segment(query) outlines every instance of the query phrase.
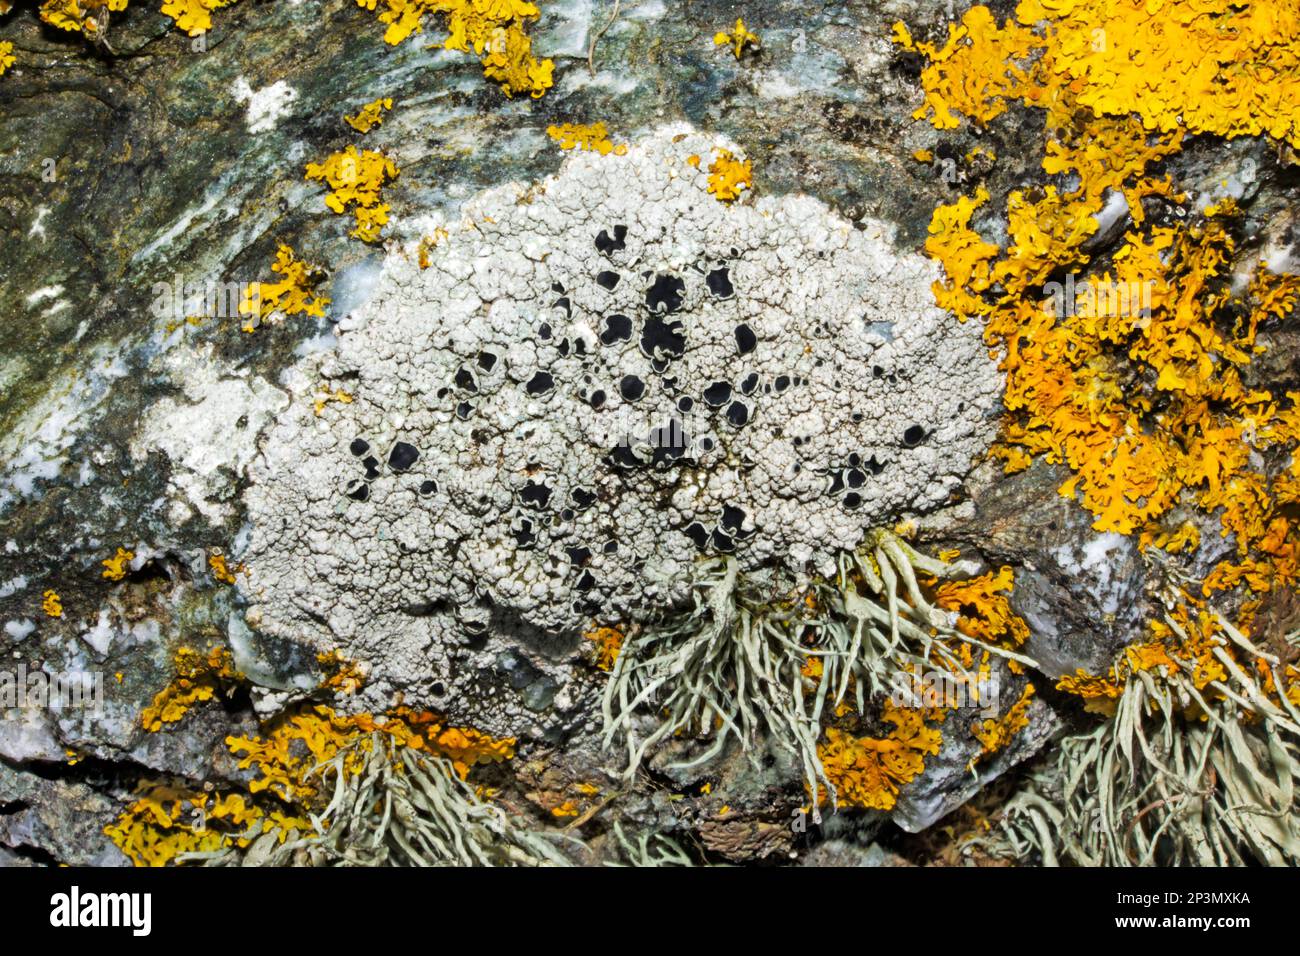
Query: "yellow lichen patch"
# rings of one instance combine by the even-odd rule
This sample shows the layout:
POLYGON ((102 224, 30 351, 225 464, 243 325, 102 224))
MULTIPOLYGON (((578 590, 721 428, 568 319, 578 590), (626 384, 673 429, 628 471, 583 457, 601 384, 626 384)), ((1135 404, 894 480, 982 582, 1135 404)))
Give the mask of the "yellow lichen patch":
POLYGON ((1110 714, 1128 681, 1139 673, 1158 683, 1166 683, 1177 675, 1187 679, 1197 691, 1208 691, 1208 697, 1221 700, 1224 695, 1210 685, 1222 686, 1228 679, 1228 665, 1246 670, 1254 661, 1239 661, 1239 649, 1226 639, 1217 617, 1195 600, 1184 594, 1184 601, 1169 612, 1165 620, 1148 622, 1148 639, 1125 647, 1105 676, 1091 675, 1082 670, 1061 678, 1056 685, 1058 689, 1085 699, 1087 710, 1110 714))
MULTIPOLYGON (((886 738, 858 737, 834 727, 827 727, 824 742, 818 744, 817 751, 828 781, 835 789, 838 802, 848 806, 890 811, 895 805, 900 786, 913 780, 923 772, 925 755, 937 755, 942 743, 941 732, 925 724, 930 711, 900 708, 885 702, 882 718, 895 727, 886 738)), ((825 802, 830 795, 819 794, 821 802, 825 802)))
POLYGON ((918 162, 923 163, 931 163, 934 158, 932 151, 925 149, 917 149, 912 154, 912 158, 918 162))
POLYGON ((15 58, 12 53, 13 49, 13 43, 8 41, 4 41, 0 43, 0 75, 3 75, 15 62, 15 58))
POLYGON ((242 680, 242 676, 235 668, 229 651, 223 647, 215 647, 205 653, 189 647, 182 647, 177 650, 174 660, 175 677, 141 713, 141 724, 148 732, 158 732, 164 725, 180 721, 195 704, 213 699, 217 692, 242 680))
POLYGON ((1297 78, 1263 62, 1295 60, 1297 18, 1212 0, 1102 0, 1022 0, 1016 21, 999 26, 987 8, 975 7, 937 44, 917 43, 900 23, 894 40, 928 58, 921 80, 927 100, 917 114, 941 129, 954 127, 960 114, 985 124, 1017 102, 1046 112, 1043 171, 1060 182, 1011 192, 1006 203, 1006 244, 990 243, 971 222, 990 197, 982 190, 935 209, 925 250, 945 271, 933 288, 937 304, 961 317, 980 316, 1006 376, 1004 431, 994 454, 1013 472, 1041 457, 1073 472, 1060 490, 1093 513, 1097 530, 1139 535, 1173 552, 1196 549, 1199 536, 1189 527, 1171 532, 1161 524, 1179 501, 1216 515, 1236 551, 1203 581, 1205 592, 1243 585, 1260 592, 1300 581, 1300 530, 1290 508, 1297 489, 1295 398, 1247 389, 1242 372, 1258 351, 1256 329, 1294 313, 1300 279, 1257 269, 1243 292, 1233 273, 1235 207, 1228 201, 1183 224, 1152 225, 1143 204, 1167 207, 1182 200, 1170 180, 1149 172, 1156 163, 1179 149, 1186 131, 1231 136, 1263 131, 1295 146, 1297 78), (1133 225, 1103 266, 1086 247, 1109 200, 1123 198, 1133 225), (1259 470, 1268 453, 1293 461, 1286 473, 1272 477, 1259 470))
POLYGON ((337 694, 349 695, 355 693, 365 681, 365 670, 360 664, 344 657, 338 650, 317 654, 317 661, 321 666, 325 675, 321 687, 337 694))
POLYGON ((125 11, 128 0, 44 0, 39 9, 41 20, 56 28, 72 32, 81 32, 89 39, 95 39, 103 35, 106 19, 111 13, 125 11))
POLYGON ((539 8, 525 0, 356 0, 365 9, 378 12, 379 20, 388 26, 383 39, 391 45, 398 45, 414 33, 422 32, 422 21, 428 14, 446 15, 448 36, 440 46, 446 49, 473 53, 481 58, 486 78, 498 82, 508 96, 526 92, 534 98, 542 96, 553 84, 553 62, 549 59, 538 60, 532 53, 531 40, 525 31, 525 24, 539 17, 539 8))
MULTIPOLYGON (((338 759, 344 780, 359 771, 364 757, 376 747, 409 748, 449 761, 462 780, 477 765, 513 759, 515 738, 496 738, 473 729, 448 726, 434 714, 400 707, 378 718, 368 714, 343 716, 324 704, 305 702, 265 723, 259 736, 230 736, 224 742, 241 769, 256 772, 243 789, 197 790, 180 781, 142 780, 136 799, 105 832, 139 866, 173 864, 179 854, 248 847, 256 837, 273 831, 281 844, 296 833, 313 833, 312 814, 320 815, 331 794, 320 791, 320 763, 338 759)), ((243 678, 233 670, 228 652, 219 647, 205 655, 184 647, 177 654, 177 678, 142 715, 143 724, 152 731, 178 719, 197 701, 211 699, 218 689, 243 678)), ((317 655, 325 676, 318 690, 341 694, 352 693, 363 681, 362 667, 334 652, 317 655)), ((477 787, 481 799, 491 795, 491 788, 477 787)))
POLYGON ((319 417, 328 403, 351 404, 354 400, 354 396, 342 389, 336 389, 332 392, 326 391, 317 393, 314 398, 313 403, 314 414, 319 417))
POLYGON ((314 767, 345 752, 345 769, 352 773, 359 765, 361 753, 372 745, 372 734, 378 733, 388 746, 404 746, 450 760, 456 773, 464 780, 473 765, 506 761, 514 756, 514 738, 499 739, 470 728, 447 727, 434 714, 400 708, 389 715, 377 718, 365 714, 348 717, 339 715, 326 705, 312 705, 278 720, 261 737, 228 737, 226 743, 232 754, 238 756, 240 769, 257 769, 261 775, 249 783, 249 792, 254 795, 267 791, 288 802, 311 802, 317 795, 317 779, 310 774, 314 767))
POLYGON ((383 111, 391 110, 393 102, 392 97, 383 97, 366 104, 353 116, 344 115, 343 119, 346 123, 362 134, 368 133, 371 129, 383 122, 383 111))
POLYGON ((174 20, 177 27, 192 37, 196 37, 212 28, 211 11, 236 3, 236 0, 164 0, 160 11, 174 20))
POLYGON ((598 627, 583 636, 595 645, 595 666, 603 671, 608 672, 612 671, 622 647, 624 636, 618 629, 606 627, 598 627))
POLYGON ((730 46, 737 61, 741 58, 746 49, 757 50, 761 42, 758 35, 751 32, 747 29, 743 20, 738 18, 730 34, 721 30, 714 35, 714 45, 719 46, 730 46))
POLYGON ((114 823, 103 830, 136 867, 158 867, 170 865, 183 853, 212 853, 234 847, 246 847, 264 832, 278 831, 278 840, 282 843, 295 832, 313 833, 313 823, 304 815, 287 814, 278 808, 265 809, 250 802, 241 793, 190 789, 182 780, 145 780, 137 787, 135 800, 114 823))
POLYGON ((708 191, 720 201, 731 202, 739 198, 743 189, 752 189, 752 165, 750 161, 737 159, 730 150, 719 148, 716 152, 716 156, 708 171, 708 191))
POLYGON ((322 317, 330 299, 315 295, 314 289, 323 280, 323 273, 315 266, 297 258, 290 246, 280 243, 271 269, 281 277, 279 281, 270 283, 258 282, 250 285, 238 307, 239 314, 249 317, 241 327, 242 332, 253 333, 260 324, 272 321, 277 317, 301 314, 322 317))
POLYGON ((135 557, 134 552, 119 547, 115 555, 100 562, 103 566, 102 577, 109 580, 117 581, 125 578, 130 569, 129 564, 135 557))
POLYGON ((945 581, 936 588, 935 603, 943 609, 959 612, 957 627, 963 633, 986 643, 1017 647, 1029 637, 1028 625, 1010 608, 1007 596, 1014 586, 1014 575, 1011 567, 1003 567, 998 571, 959 581, 945 581))
POLYGON ((378 241, 383 226, 388 222, 389 206, 381 201, 381 189, 385 184, 398 176, 399 170, 393 161, 379 152, 371 150, 358 151, 355 146, 349 145, 344 151, 333 153, 323 163, 307 163, 305 179, 325 182, 331 188, 325 199, 328 208, 339 215, 351 208, 357 224, 351 236, 367 242, 378 241))
POLYGON ((1004 714, 997 718, 977 721, 972 725, 971 734, 981 743, 982 755, 988 755, 1004 749, 1019 732, 1029 725, 1028 711, 1035 692, 1033 684, 1026 684, 1021 696, 1004 714))
POLYGON ((63 614, 63 609, 60 597, 56 591, 52 589, 48 589, 43 593, 42 610, 48 617, 55 618, 60 618, 63 614))
POLYGON ((233 566, 229 565, 225 556, 220 551, 209 555, 208 560, 209 567, 214 578, 219 582, 231 585, 236 583, 235 575, 244 571, 243 564, 233 566))
POLYGON ((547 135, 559 143, 561 149, 568 150, 578 148, 588 151, 597 151, 601 156, 611 154, 624 155, 628 152, 626 144, 614 145, 610 139, 605 125, 602 121, 591 124, 580 124, 568 123, 547 126, 547 135))

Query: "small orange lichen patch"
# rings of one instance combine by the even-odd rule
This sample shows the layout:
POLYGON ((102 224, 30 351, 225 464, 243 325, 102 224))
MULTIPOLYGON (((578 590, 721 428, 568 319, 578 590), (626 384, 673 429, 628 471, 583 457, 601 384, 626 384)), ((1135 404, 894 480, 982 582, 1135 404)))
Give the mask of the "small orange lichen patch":
POLYGON ((982 745, 982 755, 992 754, 1005 748, 1017 734, 1029 724, 1028 710, 1035 692, 1034 684, 1026 684, 1021 696, 1003 715, 997 718, 974 722, 970 732, 982 745))
POLYGON ((271 270, 282 277, 278 282, 270 283, 257 282, 250 285, 238 307, 239 314, 250 317, 241 328, 244 333, 252 333, 260 324, 270 322, 281 316, 301 314, 322 317, 330 299, 315 295, 314 288, 324 279, 324 273, 315 266, 297 258, 291 247, 282 243, 277 248, 276 261, 271 265, 271 270))
POLYGON ((337 389, 332 392, 318 392, 314 398, 313 404, 314 414, 319 417, 328 403, 351 404, 354 400, 354 396, 342 389, 337 389))
POLYGON ((1023 644, 1029 635, 1028 625, 1011 610, 1007 596, 1014 586, 1014 575, 1011 567, 1002 567, 999 571, 960 581, 945 581, 936 588, 935 603, 943 609, 959 612, 957 627, 962 633, 987 643, 1015 647, 1023 644))
POLYGON ((184 31, 191 37, 195 37, 209 30, 212 26, 211 11, 230 5, 237 0, 164 0, 161 9, 162 13, 172 18, 178 28, 184 31))
POLYGON ((357 0, 358 5, 372 12, 380 7, 379 20, 387 25, 384 40, 391 45, 398 45, 414 33, 422 32, 422 20, 429 14, 447 15, 448 38, 438 46, 445 49, 466 52, 472 51, 481 58, 486 78, 498 82, 507 96, 525 92, 536 98, 541 97, 553 84, 553 60, 539 60, 531 54, 531 40, 525 31, 525 24, 539 17, 539 8, 525 0, 357 0))
POLYGON ((383 122, 382 111, 391 110, 393 102, 392 97, 384 97, 365 104, 355 116, 343 116, 345 122, 360 133, 364 134, 383 122))
POLYGON ((174 660, 175 677, 141 713, 141 724, 148 732, 158 732, 163 725, 180 721, 195 704, 213 699, 217 692, 242 680, 242 676, 234 667, 230 653, 225 647, 215 647, 206 653, 187 647, 177 649, 174 660))
MULTIPOLYGON (((330 794, 320 792, 319 764, 339 758, 344 778, 359 772, 364 757, 377 745, 391 749, 406 747, 449 760, 462 780, 474 765, 510 760, 514 755, 514 738, 498 739, 469 728, 447 727, 433 714, 400 708, 378 718, 365 714, 342 716, 323 704, 304 703, 264 725, 263 734, 252 737, 228 736, 225 744, 241 769, 258 771, 243 791, 194 791, 179 781, 142 781, 136 801, 105 832, 138 866, 171 864, 179 854, 248 847, 257 836, 274 831, 280 844, 297 833, 313 833, 312 814, 320 814, 330 794)), ((187 650, 178 657, 178 669, 192 685, 155 703, 155 709, 175 717, 197 699, 208 699, 222 680, 235 676, 217 650, 207 657, 187 650)), ((327 674, 321 689, 347 693, 360 684, 359 668, 335 653, 318 656, 327 674)), ((491 789, 479 787, 480 798, 489 796, 491 789)), ((147 727, 156 718, 147 712, 144 718, 147 727)))
POLYGON ((337 650, 317 654, 317 661, 321 666, 325 675, 321 687, 337 694, 348 695, 355 693, 365 681, 365 673, 361 665, 345 657, 337 650))
POLYGON ((912 158, 918 162, 923 163, 929 163, 933 161, 933 154, 931 150, 925 149, 917 149, 912 154, 912 158))
POLYGON ((757 50, 761 43, 759 36, 749 31, 746 27, 743 19, 738 18, 731 33, 721 31, 716 33, 714 37, 715 46, 731 46, 735 57, 738 61, 747 49, 757 50))
POLYGON ((550 809, 551 814, 557 818, 576 817, 579 812, 579 808, 573 800, 567 800, 562 803, 550 809))
POLYGON ((137 798, 113 824, 105 827, 104 832, 137 867, 170 865, 182 853, 211 853, 234 847, 245 848, 264 832, 279 831, 278 841, 282 843, 295 832, 314 833, 314 827, 308 816, 289 814, 278 808, 266 809, 250 802, 241 793, 192 791, 183 780, 142 780, 136 791, 137 798))
POLYGON ((56 591, 52 589, 48 589, 43 593, 42 610, 46 615, 52 618, 60 618, 63 614, 63 609, 60 597, 56 591))
MULTIPOLYGON (((835 789, 838 802, 850 806, 890 811, 895 805, 900 786, 913 780, 923 772, 925 755, 938 755, 942 742, 941 732, 926 725, 926 719, 943 719, 932 711, 897 707, 886 701, 882 715, 884 720, 894 725, 894 730, 885 738, 857 737, 833 727, 826 728, 824 742, 818 744, 817 751, 828 781, 835 789)), ((820 802, 825 802, 829 794, 819 793, 820 802)))
POLYGON ((128 0, 44 0, 39 9, 40 18, 46 23, 56 28, 72 32, 81 32, 89 39, 93 40, 101 36, 105 28, 105 21, 112 12, 120 12, 126 9, 128 0))
POLYGON ((357 225, 350 235, 366 242, 378 241, 383 227, 388 221, 389 206, 381 201, 381 191, 384 185, 399 176, 399 170, 393 161, 379 152, 371 150, 360 151, 353 145, 349 145, 344 151, 333 153, 321 163, 307 163, 305 179, 325 182, 331 190, 324 199, 328 208, 339 215, 345 213, 350 205, 357 225))
POLYGON ((624 636, 617 628, 600 627, 584 635, 586 639, 594 643, 596 653, 595 666, 606 672, 612 671, 622 647, 624 636))
MULTIPOLYGON (((1184 603, 1179 603, 1164 621, 1148 621, 1149 638, 1124 648, 1105 676, 1090 675, 1081 670, 1058 681, 1057 688, 1083 698, 1087 710, 1109 714, 1114 712, 1114 702, 1121 696, 1128 681, 1140 672, 1160 683, 1166 683, 1177 675, 1209 699, 1219 700, 1227 698, 1221 688, 1229 681, 1229 666, 1246 671, 1262 662, 1242 659, 1240 648, 1228 640, 1217 618, 1197 600, 1184 594, 1184 603)), ((1276 690, 1270 678, 1262 682, 1266 693, 1276 698, 1276 690)), ((1203 719, 1198 706, 1190 710, 1203 719)))
POLYGON ((15 58, 12 54, 13 48, 12 42, 4 41, 0 43, 0 75, 2 75, 16 62, 15 58))
POLYGON ((548 136, 559 143, 561 149, 568 150, 579 148, 586 151, 595 151, 602 155, 613 153, 617 155, 626 155, 628 147, 624 144, 614 145, 610 139, 605 125, 602 121, 591 124, 581 124, 567 123, 548 126, 547 131, 548 136))
POLYGON ((130 569, 129 564, 135 557, 134 552, 119 547, 115 555, 101 562, 104 567, 102 577, 109 580, 117 581, 124 579, 130 569))
POLYGON ((708 191, 720 201, 731 202, 739 198, 743 189, 752 189, 752 165, 750 161, 737 159, 730 150, 719 148, 716 152, 716 157, 708 171, 708 191))
POLYGON ((377 718, 364 714, 348 717, 338 715, 328 706, 315 704, 278 721, 263 736, 226 738, 231 753, 240 756, 239 769, 257 768, 262 775, 248 784, 252 795, 267 791, 286 801, 310 801, 317 796, 317 779, 311 776, 312 768, 346 751, 345 768, 352 773, 359 767, 362 753, 371 746, 371 735, 378 732, 388 745, 408 747, 449 760, 462 780, 476 764, 500 762, 514 757, 514 738, 495 739, 474 729, 445 727, 434 714, 400 708, 386 716, 377 718))
POLYGON ((242 564, 233 567, 229 566, 223 553, 217 552, 210 555, 208 559, 209 567, 215 579, 220 582, 231 585, 236 583, 236 574, 245 570, 242 564))

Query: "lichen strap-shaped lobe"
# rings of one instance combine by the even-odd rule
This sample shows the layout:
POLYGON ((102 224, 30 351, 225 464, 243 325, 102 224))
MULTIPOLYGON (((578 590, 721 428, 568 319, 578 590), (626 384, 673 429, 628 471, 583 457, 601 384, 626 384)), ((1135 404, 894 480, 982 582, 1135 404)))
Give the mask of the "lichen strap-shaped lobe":
MULTIPOLYGON (((866 528, 946 501, 991 440, 1000 379, 974 324, 961 325, 931 304, 932 263, 892 246, 885 225, 868 221, 856 227, 807 196, 722 204, 708 194, 708 174, 687 158, 737 146, 676 125, 650 135, 622 156, 576 153, 541 187, 504 186, 477 196, 463 210, 463 222, 420 261, 413 249, 391 252, 373 298, 341 323, 337 355, 305 361, 297 379, 314 389, 344 387, 356 400, 314 411, 308 394, 300 397, 269 432, 247 496, 253 532, 245 560, 252 621, 269 632, 344 651, 373 665, 371 687, 419 698, 426 686, 442 685, 429 705, 446 707, 475 668, 449 665, 467 633, 541 646, 571 632, 575 653, 592 621, 632 621, 687 594, 690 567, 703 554, 734 553, 743 570, 770 563, 833 574, 835 553, 858 547, 866 528)), ((518 730, 485 714, 458 714, 500 734, 518 730)))

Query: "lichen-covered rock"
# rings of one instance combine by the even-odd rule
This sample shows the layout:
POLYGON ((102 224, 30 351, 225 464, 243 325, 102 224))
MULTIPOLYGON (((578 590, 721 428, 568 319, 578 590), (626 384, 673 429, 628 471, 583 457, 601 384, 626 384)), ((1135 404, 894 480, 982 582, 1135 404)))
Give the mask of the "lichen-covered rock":
POLYGON ((729 142, 674 125, 646 137, 623 156, 575 155, 557 175, 531 188, 509 184, 477 196, 425 260, 413 247, 391 253, 372 299, 341 323, 338 354, 300 366, 303 387, 352 399, 319 407, 300 397, 270 430, 246 496, 252 531, 246 555, 251 621, 266 632, 335 648, 371 663, 373 693, 398 689, 441 706, 474 672, 449 663, 456 645, 513 630, 535 633, 534 644, 577 632, 594 619, 626 622, 682 597, 691 564, 703 553, 733 552, 747 569, 769 563, 827 573, 836 552, 858 546, 866 528, 944 502, 991 439, 1000 380, 974 325, 962 326, 931 304, 932 265, 895 248, 882 223, 851 224, 806 195, 729 205, 710 196, 708 168, 729 142))

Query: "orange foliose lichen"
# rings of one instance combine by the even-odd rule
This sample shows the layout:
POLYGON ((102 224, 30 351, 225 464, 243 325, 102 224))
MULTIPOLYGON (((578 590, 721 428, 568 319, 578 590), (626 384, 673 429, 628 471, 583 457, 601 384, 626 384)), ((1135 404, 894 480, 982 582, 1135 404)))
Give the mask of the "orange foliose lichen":
POLYGON ((115 555, 101 562, 104 568, 102 577, 109 580, 117 581, 124 579, 130 569, 129 564, 135 557, 134 552, 119 547, 115 555))
POLYGON ((128 0, 44 0, 39 9, 40 19, 53 27, 71 32, 80 32, 93 41, 103 36, 107 26, 107 18, 114 12, 121 12, 126 9, 128 0))
POLYGON ((241 681, 243 677, 235 668, 229 651, 223 647, 214 647, 205 653, 189 647, 181 647, 176 652, 174 659, 175 678, 155 696, 151 704, 141 712, 141 724, 148 732, 158 732, 164 725, 180 721, 195 704, 213 699, 217 693, 241 681))
POLYGON ((0 43, 0 75, 2 75, 17 61, 13 55, 13 43, 8 41, 4 41, 0 43))
POLYGON ((274 321, 279 317, 300 314, 322 317, 330 299, 315 295, 314 288, 324 279, 324 273, 315 266, 296 257, 291 247, 281 242, 271 270, 281 276, 279 281, 270 283, 258 282, 249 286, 238 308, 239 314, 248 317, 240 330, 251 334, 260 324, 274 321))
POLYGON ((739 160, 729 149, 719 148, 716 152, 716 156, 708 171, 708 191, 720 201, 729 202, 736 200, 744 189, 752 189, 752 163, 749 159, 739 160))
POLYGON ((1000 717, 975 721, 971 729, 972 734, 980 743, 982 748, 981 755, 988 755, 1004 749, 1021 730, 1029 725, 1028 711, 1036 690, 1032 684, 1026 684, 1020 698, 1000 717))
POLYGON ((218 551, 209 555, 208 562, 210 570, 215 580, 227 584, 232 585, 236 583, 235 575, 244 571, 244 566, 241 564, 233 566, 229 565, 223 553, 218 551))
MULTIPOLYGON (((927 725, 927 719, 942 719, 942 715, 928 710, 897 707, 887 701, 881 717, 895 728, 884 738, 858 737, 835 727, 827 727, 824 742, 818 744, 817 752, 828 781, 835 788, 837 800, 840 804, 888 811, 895 806, 900 787, 923 773, 925 755, 938 755, 942 742, 941 732, 927 725)), ((824 803, 830 795, 821 793, 818 798, 824 803)))
POLYGON ((731 32, 720 31, 715 34, 714 39, 715 46, 730 46, 736 59, 739 60, 747 49, 752 50, 757 50, 761 43, 759 36, 751 32, 747 29, 743 19, 738 18, 731 32))
POLYGON ((1228 136, 1265 133, 1294 146, 1300 141, 1300 73, 1277 66, 1297 61, 1298 15, 1215 0, 1101 0, 1021 0, 1016 19, 1000 26, 986 7, 973 7, 942 43, 917 43, 901 23, 895 26, 895 42, 927 57, 921 80, 926 99, 917 114, 941 129, 955 127, 961 114, 987 124, 1016 102, 1047 113, 1043 171, 1058 182, 1010 192, 1006 202, 1006 243, 989 242, 972 221, 991 197, 984 190, 935 209, 925 250, 943 265, 944 277, 933 286, 937 304, 963 318, 979 316, 1006 376, 1004 432, 995 453, 1012 472, 1040 457, 1073 472, 1060 490, 1093 513, 1097 530, 1131 534, 1174 552, 1198 547, 1199 533, 1191 526, 1171 533, 1160 526, 1176 505, 1187 501, 1218 520, 1237 552, 1204 578, 1205 592, 1243 585, 1260 592, 1300 581, 1300 526, 1290 509, 1296 490, 1295 450, 1300 441, 1295 397, 1246 387, 1243 371, 1258 351, 1255 332, 1266 322, 1294 314, 1300 278, 1258 268, 1243 291, 1234 280, 1236 207, 1225 201, 1187 223, 1153 224, 1146 211, 1184 202, 1169 179, 1150 171, 1192 132, 1228 136), (1132 225, 1104 265, 1087 248, 1108 205, 1121 199, 1132 225), (1283 474, 1266 474, 1259 463, 1268 454, 1291 463, 1283 474))
POLYGON ((60 618, 63 614, 63 609, 60 597, 56 591, 52 589, 48 589, 43 593, 42 610, 47 616, 54 618, 60 618))
POLYGON ((508 97, 525 92, 538 99, 553 85, 553 60, 538 60, 532 53, 531 42, 524 25, 540 16, 538 7, 524 0, 356 0, 360 6, 371 11, 381 8, 378 17, 387 27, 384 38, 389 45, 398 45, 414 33, 422 32, 422 20, 429 14, 446 15, 448 35, 440 47, 465 52, 473 51, 481 60, 486 78, 498 82, 508 97))
POLYGON ((328 208, 338 214, 344 214, 350 205, 357 224, 351 235, 366 242, 378 241, 383 226, 388 222, 389 206, 381 201, 381 188, 399 175, 399 170, 395 163, 381 153, 371 150, 358 151, 354 145, 349 145, 344 151, 333 153, 321 163, 307 163, 305 179, 325 182, 331 188, 325 199, 328 208))
POLYGON ((597 122, 592 124, 581 124, 567 123, 548 126, 547 131, 548 136, 559 143, 561 149, 568 150, 578 148, 588 151, 595 151, 602 155, 614 154, 623 155, 627 154, 627 144, 615 145, 610 139, 604 122, 597 122))
POLYGON ((367 133, 374 127, 383 123, 383 111, 391 110, 393 102, 392 97, 382 97, 364 105, 356 115, 343 117, 345 122, 359 132, 363 134, 367 133))
POLYGON ((599 627, 583 635, 595 645, 595 666, 601 670, 608 672, 612 671, 622 647, 624 636, 622 632, 615 628, 599 627))
POLYGON ((208 31, 212 27, 211 11, 233 4, 237 0, 164 0, 161 9, 162 13, 172 18, 178 28, 184 31, 191 37, 195 37, 208 31))

